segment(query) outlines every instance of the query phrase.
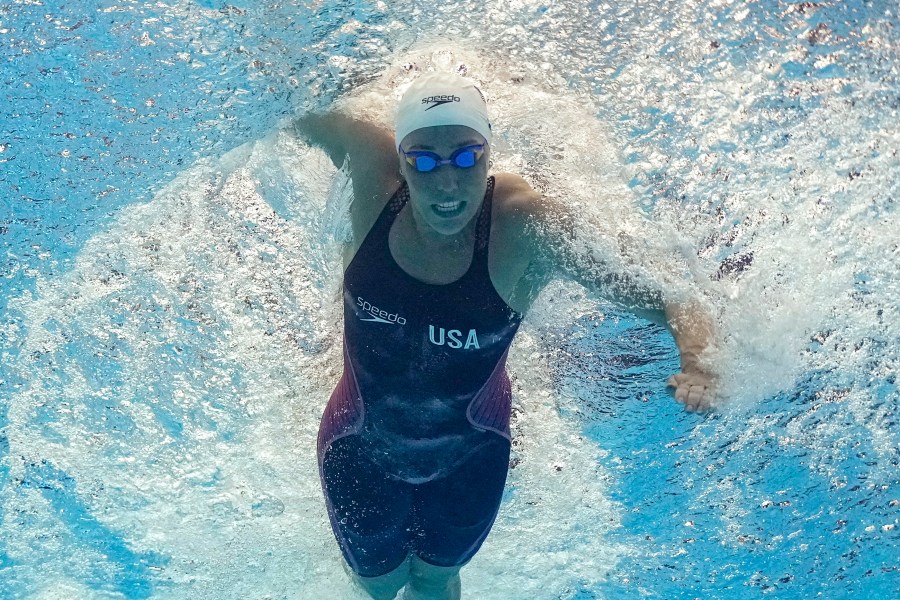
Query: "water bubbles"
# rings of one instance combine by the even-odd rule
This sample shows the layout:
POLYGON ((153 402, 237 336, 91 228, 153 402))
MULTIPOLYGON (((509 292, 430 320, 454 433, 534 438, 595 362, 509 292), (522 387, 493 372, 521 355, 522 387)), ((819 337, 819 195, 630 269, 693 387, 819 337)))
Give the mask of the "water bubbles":
POLYGON ((282 514, 285 510, 284 503, 277 497, 263 494, 254 499, 251 505, 251 515, 256 518, 263 517, 275 517, 282 514))
MULTIPOLYGON (((293 5, 205 11, 202 21, 191 3, 169 7, 166 21, 141 21, 138 47, 193 83, 237 77, 248 64, 262 85, 208 106, 167 84, 167 127, 153 140, 164 152, 166 178, 118 176, 102 164, 86 186, 37 182, 74 209, 52 225, 65 229, 81 209, 73 190, 111 202, 114 195, 139 203, 196 157, 268 132, 298 97, 324 106, 338 88, 351 89, 384 69, 391 48, 404 48, 420 31, 451 32, 470 50, 467 34, 492 48, 405 61, 395 82, 435 65, 483 79, 498 120, 497 168, 524 172, 538 188, 604 214, 614 256, 620 228, 636 239, 683 243, 689 271, 723 316, 723 368, 748 374, 732 387, 760 404, 742 414, 722 413, 705 423, 669 412, 651 364, 674 359, 663 335, 632 327, 621 314, 592 326, 600 309, 593 299, 555 296, 510 364, 518 372, 516 457, 509 498, 487 549, 470 567, 481 597, 521 597, 522 588, 559 596, 607 577, 666 598, 697 582, 667 582, 652 574, 655 555, 679 555, 670 572, 696 574, 711 598, 720 591, 714 570, 754 585, 804 585, 802 573, 827 581, 829 567, 804 562, 807 553, 839 555, 845 548, 808 543, 838 522, 836 539, 864 526, 869 538, 895 534, 896 499, 839 507, 855 475, 878 479, 883 493, 897 442, 891 409, 895 383, 896 228, 890 191, 896 178, 896 146, 882 117, 897 107, 891 74, 895 35, 874 13, 850 36, 841 3, 795 3, 772 15, 770 3, 711 2, 577 3, 517 2, 513 8, 468 1, 439 11, 421 1, 401 13, 378 1, 377 14, 338 18, 336 7, 319 4, 315 40, 299 32, 314 20, 298 18, 293 5), (739 571, 770 542, 782 548, 764 576, 739 571), (221 137, 212 151, 192 135, 197 124, 221 137), (239 66, 218 59, 230 41, 239 49, 239 66), (633 201, 654 224, 626 222, 633 201), (678 503, 681 516, 670 541, 664 527, 678 503), (562 381, 565 373, 585 389, 583 402, 562 381), (217 30, 225 14, 246 32, 217 30), (227 134, 236 115, 253 126, 227 134), (865 446, 864 458, 845 450, 849 443, 865 446), (275 38, 263 33, 273 21, 283 25, 275 38), (684 521, 695 509, 716 518, 684 521), (204 47, 178 35, 200 32, 204 47), (794 531, 785 538, 766 538, 770 531, 794 531), (733 548, 739 544, 755 548, 753 557, 733 548), (691 492, 666 493, 692 481, 691 492)), ((3 376, 12 391, 9 464, 19 455, 47 454, 71 470, 80 490, 97 482, 89 508, 120 525, 122 545, 161 547, 173 560, 164 570, 173 590, 222 589, 248 596, 270 593, 247 588, 322 583, 320 597, 350 597, 317 488, 313 451, 317 413, 341 364, 333 293, 340 281, 333 250, 352 237, 346 222, 346 180, 329 193, 328 170, 311 154, 282 140, 223 162, 215 184, 193 171, 142 210, 123 210, 107 235, 86 234, 52 253, 79 248, 67 278, 44 273, 12 309, 27 320, 13 337, 26 345, 22 381, 3 376), (184 446, 195 446, 191 461, 217 465, 217 475, 184 471, 184 446), (246 570, 245 553, 273 567, 261 579, 246 570)), ((47 509, 43 493, 33 487, 34 506, 6 493, 3 505, 42 521, 13 544, 51 538, 66 552, 34 558, 34 564, 68 573, 119 569, 108 551, 95 555, 47 509)), ((39 159, 95 156, 78 142, 92 141, 119 165, 151 160, 136 124, 124 135, 90 112, 84 136, 67 109, 62 144, 41 152, 39 159)), ((83 80, 90 107, 101 92, 116 106, 155 106, 149 81, 121 71, 101 86, 83 80)), ((93 592, 49 575, 39 589, 76 598, 93 592)), ((43 34, 21 54, 49 52, 61 41, 43 34)), ((45 246, 28 241, 20 246, 37 263, 46 259, 45 246)), ((0 161, 12 159, 22 146, 4 134, 0 161)), ((115 52, 96 52, 86 64, 109 65, 115 52)), ((23 72, 10 93, 34 94, 23 72)), ((132 107, 120 111, 132 122, 142 118, 132 107)), ((387 86, 381 99, 387 107, 396 89, 387 86)), ((129 52, 140 29, 125 32, 129 52)), ((248 89, 249 82, 229 82, 228 90, 248 89)), ((841 566, 858 582, 850 557, 841 566)), ((55 15, 47 21, 57 29, 67 22, 55 15)), ((3 222, 3 234, 24 225, 3 222)))

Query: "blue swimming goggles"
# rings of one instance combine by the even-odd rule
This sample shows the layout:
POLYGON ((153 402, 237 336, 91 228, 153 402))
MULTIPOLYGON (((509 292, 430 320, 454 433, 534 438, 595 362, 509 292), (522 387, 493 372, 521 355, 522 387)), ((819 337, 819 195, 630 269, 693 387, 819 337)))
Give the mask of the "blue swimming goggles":
POLYGON ((407 162, 419 172, 429 172, 434 170, 443 165, 450 164, 458 168, 471 168, 478 162, 484 153, 485 144, 476 144, 465 146, 454 151, 448 159, 443 159, 438 154, 428 151, 420 151, 416 150, 407 152, 400 147, 399 150, 405 157, 407 162))

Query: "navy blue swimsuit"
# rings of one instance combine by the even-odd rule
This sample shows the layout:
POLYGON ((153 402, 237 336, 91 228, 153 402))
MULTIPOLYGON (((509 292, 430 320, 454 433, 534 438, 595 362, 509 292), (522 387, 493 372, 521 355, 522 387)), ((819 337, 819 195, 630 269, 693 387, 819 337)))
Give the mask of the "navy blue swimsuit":
POLYGON ((411 551, 430 564, 450 566, 464 564, 482 544, 496 516, 508 466, 511 393, 505 366, 507 352, 522 319, 497 293, 488 274, 488 252, 494 179, 490 178, 477 222, 472 264, 462 278, 447 284, 428 284, 412 277, 395 262, 388 243, 391 227, 410 197, 405 183, 386 205, 344 273, 344 373, 327 406, 321 422, 318 441, 320 472, 334 531, 349 564, 361 576, 381 575, 399 566, 411 551))

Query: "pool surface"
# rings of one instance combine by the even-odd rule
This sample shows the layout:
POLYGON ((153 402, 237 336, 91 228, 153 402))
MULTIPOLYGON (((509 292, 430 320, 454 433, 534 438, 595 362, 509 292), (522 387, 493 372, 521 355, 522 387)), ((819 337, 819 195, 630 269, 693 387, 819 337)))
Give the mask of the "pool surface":
POLYGON ((347 177, 292 135, 291 117, 335 104, 387 123, 396 95, 415 73, 433 68, 462 71, 481 82, 495 121, 494 169, 521 172, 540 192, 563 199, 595 224, 596 253, 617 267, 664 281, 675 294, 697 293, 719 322, 719 340, 707 363, 720 375, 727 402, 709 415, 686 414, 664 388, 679 359, 669 334, 563 281, 545 290, 512 348, 509 367, 514 387, 514 462, 498 522, 479 555, 463 570, 463 597, 502 600, 621 598, 900 598, 900 431, 896 374, 900 364, 900 16, 895 0, 799 2, 726 0, 374 2, 12 1, 0 7, 0 586, 1 599, 276 599, 363 598, 349 583, 328 525, 316 472, 315 439, 319 416, 341 369, 339 244, 346 239, 347 177))

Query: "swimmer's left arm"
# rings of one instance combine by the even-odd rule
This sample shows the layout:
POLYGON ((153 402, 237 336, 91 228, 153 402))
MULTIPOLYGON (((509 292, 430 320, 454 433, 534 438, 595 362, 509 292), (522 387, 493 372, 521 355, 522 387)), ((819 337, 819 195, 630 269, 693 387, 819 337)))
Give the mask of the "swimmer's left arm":
POLYGON ((689 411, 704 411, 710 408, 715 398, 714 378, 702 365, 700 356, 712 343, 714 332, 713 320, 698 302, 668 300, 658 282, 640 282, 627 273, 613 271, 590 250, 591 243, 581 243, 579 238, 590 234, 590 227, 585 228, 563 205, 536 192, 522 179, 513 189, 511 203, 518 215, 526 252, 530 255, 530 261, 541 274, 538 278, 544 281, 560 275, 578 282, 590 291, 639 316, 667 328, 673 337, 680 352, 681 371, 668 379, 667 384, 673 388, 675 398, 689 411))
POLYGON ((668 379, 667 385, 673 388, 675 399, 684 405, 688 411, 706 411, 712 407, 716 399, 716 390, 715 379, 711 373, 704 368, 700 360, 701 354, 709 348, 714 338, 714 325, 711 317, 699 304, 666 302, 664 309, 667 326, 673 337, 679 350, 681 371, 668 379))

